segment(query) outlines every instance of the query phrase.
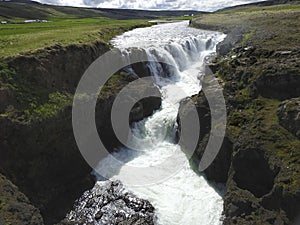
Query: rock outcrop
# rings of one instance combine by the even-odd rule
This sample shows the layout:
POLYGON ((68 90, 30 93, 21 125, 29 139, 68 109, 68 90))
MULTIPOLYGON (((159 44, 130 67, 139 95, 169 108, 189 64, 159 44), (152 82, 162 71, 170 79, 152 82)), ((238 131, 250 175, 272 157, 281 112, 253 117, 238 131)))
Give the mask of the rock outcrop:
POLYGON ((300 88, 298 84, 300 83, 299 69, 298 65, 299 61, 298 56, 299 58, 300 51, 295 50, 293 51, 273 51, 265 52, 270 55, 263 55, 263 51, 262 53, 257 50, 253 53, 258 53, 257 56, 261 58, 261 56, 265 57, 264 65, 262 65, 259 77, 256 80, 254 84, 258 93, 262 96, 268 98, 273 98, 281 100, 284 100, 300 96, 300 88))
MULTIPOLYGON (((137 80, 137 77, 132 74, 121 72, 122 73, 113 76, 112 80, 118 77, 117 81, 108 81, 107 86, 108 87, 104 87, 103 92, 98 100, 96 107, 96 120, 98 132, 103 143, 108 150, 113 151, 115 149, 123 146, 118 139, 115 134, 111 121, 111 112, 113 104, 120 90, 128 84, 133 81, 137 80)), ((161 107, 161 98, 153 97, 148 97, 137 102, 132 108, 128 118, 124 118, 124 120, 128 120, 128 124, 131 125, 135 122, 137 122, 153 114, 153 112, 161 107)), ((159 91, 158 87, 154 85, 151 86, 147 85, 146 86, 141 83, 133 86, 132 92, 137 94, 137 96, 142 96, 144 92, 150 89, 160 92, 159 91)))
POLYGON ((62 221, 59 225, 84 224, 104 225, 108 224, 131 225, 135 224, 154 225, 156 220, 154 207, 147 201, 140 199, 132 193, 127 191, 119 181, 107 181, 103 182, 98 182, 92 190, 85 192, 81 198, 76 203, 73 210, 67 215, 66 219, 62 221))
MULTIPOLYGON (((194 96, 190 99, 186 99, 181 102, 178 115, 188 118, 191 104, 195 105, 198 113, 200 124, 200 129, 198 146, 195 150, 192 156, 191 161, 192 165, 198 169, 200 161, 205 153, 206 149, 210 136, 212 119, 211 114, 210 106, 206 97, 202 90, 199 94, 194 96)), ((219 183, 225 183, 228 178, 228 172, 231 164, 232 150, 233 149, 231 141, 229 138, 225 137, 221 148, 212 164, 204 171, 206 177, 209 181, 213 181, 219 183)), ((181 121, 183 119, 178 116, 177 122, 178 124, 178 137, 180 137, 181 121)), ((218 106, 213 108, 218 109, 218 106)), ((213 102, 216 103, 216 101, 213 102)))

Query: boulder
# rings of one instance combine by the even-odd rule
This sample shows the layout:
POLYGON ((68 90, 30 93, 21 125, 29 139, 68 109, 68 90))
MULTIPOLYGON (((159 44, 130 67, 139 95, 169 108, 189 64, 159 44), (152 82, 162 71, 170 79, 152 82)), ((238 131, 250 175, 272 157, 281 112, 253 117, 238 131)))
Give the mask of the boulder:
POLYGON ((75 204, 73 209, 59 225, 84 224, 92 224, 96 225, 105 224, 136 225, 136 224, 151 225, 155 225, 156 217, 154 207, 146 200, 141 199, 125 189, 123 185, 120 181, 102 181, 97 183, 93 189, 85 192, 79 200, 75 204))

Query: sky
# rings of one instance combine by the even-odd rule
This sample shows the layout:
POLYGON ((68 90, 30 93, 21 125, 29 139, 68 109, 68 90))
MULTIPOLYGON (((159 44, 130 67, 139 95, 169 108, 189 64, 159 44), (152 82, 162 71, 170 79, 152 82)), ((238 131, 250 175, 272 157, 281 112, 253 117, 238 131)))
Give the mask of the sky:
POLYGON ((70 6, 92 7, 109 8, 125 8, 134 9, 157 10, 187 10, 210 11, 214 11, 221 8, 237 5, 261 1, 262 0, 34 0, 41 3, 57 5, 70 6))

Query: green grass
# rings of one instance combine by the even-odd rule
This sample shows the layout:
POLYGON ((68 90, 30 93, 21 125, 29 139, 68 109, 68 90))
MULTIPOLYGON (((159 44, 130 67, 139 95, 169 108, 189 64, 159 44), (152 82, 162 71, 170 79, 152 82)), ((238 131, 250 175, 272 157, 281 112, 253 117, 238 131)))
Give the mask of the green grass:
POLYGON ((178 17, 175 19, 180 20, 189 20, 194 19, 194 16, 180 16, 182 17, 178 17))
POLYGON ((246 46, 247 45, 247 41, 253 37, 255 33, 255 30, 252 30, 252 31, 244 35, 244 37, 241 43, 242 46, 246 46))
POLYGON ((55 45, 61 45, 63 46, 73 44, 86 44, 97 40, 100 41, 107 42, 115 36, 125 31, 136 27, 147 26, 148 22, 144 20, 115 20, 107 18, 86 18, 84 19, 55 19, 48 23, 13 24, 4 24, 0 25, 0 55, 2 58, 19 54, 23 54, 27 52, 55 45))
POLYGON ((264 11, 276 11, 287 10, 300 9, 300 5, 289 5, 283 4, 285 5, 278 5, 262 7, 255 6, 245 7, 233 9, 232 8, 231 12, 247 12, 264 11))
POLYGON ((33 102, 29 104, 30 108, 25 110, 24 111, 23 117, 23 121, 32 122, 41 122, 45 120, 49 119, 55 116, 64 110, 67 105, 71 106, 72 104, 72 99, 73 101, 72 95, 68 94, 64 94, 59 92, 49 93, 48 101, 47 102, 40 105, 37 105, 33 102))
POLYGON ((228 14, 233 13, 251 12, 268 11, 274 11, 291 10, 300 9, 300 5, 299 4, 295 4, 291 3, 289 4, 274 5, 268 6, 254 6, 256 5, 248 6, 241 6, 229 9, 226 9, 220 10, 220 12, 228 14))

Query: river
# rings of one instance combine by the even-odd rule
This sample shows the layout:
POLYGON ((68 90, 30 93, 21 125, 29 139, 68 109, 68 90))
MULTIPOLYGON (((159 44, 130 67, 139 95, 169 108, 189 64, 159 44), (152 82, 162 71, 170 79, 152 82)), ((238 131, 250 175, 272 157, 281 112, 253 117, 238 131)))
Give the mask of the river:
MULTIPOLYGON (((149 200, 157 210, 158 225, 212 225, 221 224, 223 205, 222 192, 216 190, 200 175, 193 171, 185 154, 180 150, 180 146, 175 143, 176 119, 180 102, 183 98, 199 93, 201 86, 200 78, 203 74, 205 61, 207 57, 216 51, 216 44, 224 39, 225 35, 221 33, 190 28, 187 21, 157 25, 145 28, 139 28, 125 33, 111 40, 112 44, 124 53, 124 57, 130 53, 130 48, 138 48, 146 51, 148 58, 152 60, 158 59, 175 66, 168 70, 169 76, 165 77, 166 69, 157 63, 148 63, 150 71, 162 93, 162 107, 151 116, 133 125, 132 133, 144 140, 143 145, 136 143, 130 144, 141 150, 138 155, 132 150, 124 148, 101 161, 97 170, 112 180, 121 180, 125 187, 141 198, 149 200), (164 171, 170 171, 180 162, 181 169, 156 182, 146 182, 156 176, 158 172, 154 168, 175 153, 177 160, 160 169, 164 171), (137 173, 133 174, 125 168, 115 165, 112 156, 120 159, 127 165, 138 168, 149 168, 146 174, 137 173), (139 180, 139 185, 134 185, 135 180, 139 180), (183 90, 179 94, 178 89, 183 90)), ((99 183, 106 182, 99 178, 99 183)))

